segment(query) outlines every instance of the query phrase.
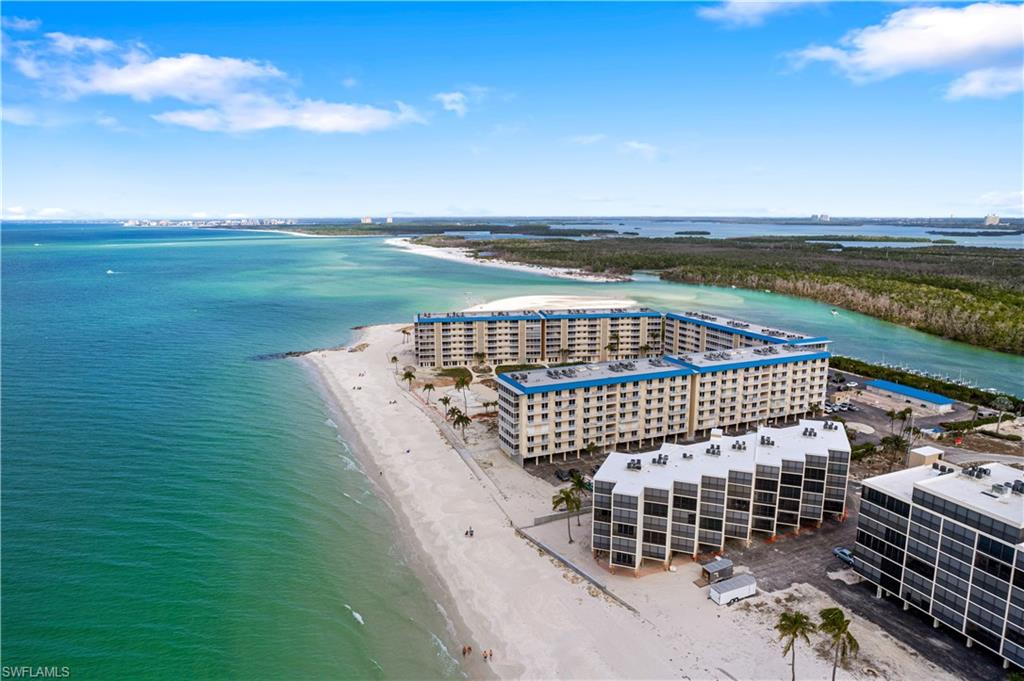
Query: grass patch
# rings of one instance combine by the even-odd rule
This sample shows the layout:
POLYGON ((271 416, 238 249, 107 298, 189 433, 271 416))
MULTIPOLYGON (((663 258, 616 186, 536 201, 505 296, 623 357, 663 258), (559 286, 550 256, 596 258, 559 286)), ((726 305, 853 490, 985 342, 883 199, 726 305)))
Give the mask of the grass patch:
POLYGON ((464 367, 452 367, 448 368, 442 369, 437 372, 438 375, 454 379, 464 378, 470 382, 472 382, 472 373, 464 367))
POLYGON ((495 373, 497 374, 521 371, 525 371, 543 368, 543 365, 531 364, 508 364, 504 365, 500 365, 495 368, 495 373))

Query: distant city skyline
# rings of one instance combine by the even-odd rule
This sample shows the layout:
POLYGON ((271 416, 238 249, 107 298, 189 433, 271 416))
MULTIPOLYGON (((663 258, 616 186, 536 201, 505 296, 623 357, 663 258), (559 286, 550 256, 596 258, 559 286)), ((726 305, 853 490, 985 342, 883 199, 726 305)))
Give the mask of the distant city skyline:
POLYGON ((838 3, 793 1, 760 3, 612 4, 203 4, 4 3, 3 13, 3 219, 204 219, 358 217, 810 216, 861 217, 1021 217, 1022 193, 1024 7, 1014 3, 838 3))

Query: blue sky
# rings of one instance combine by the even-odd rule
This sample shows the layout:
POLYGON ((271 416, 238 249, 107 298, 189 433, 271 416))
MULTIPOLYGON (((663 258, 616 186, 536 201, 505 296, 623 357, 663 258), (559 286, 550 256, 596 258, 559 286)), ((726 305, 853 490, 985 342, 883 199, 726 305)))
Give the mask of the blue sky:
POLYGON ((1021 4, 836 3, 538 4, 115 4, 6 2, 3 6, 3 205, 5 218, 430 215, 949 215, 1022 214, 1021 4))

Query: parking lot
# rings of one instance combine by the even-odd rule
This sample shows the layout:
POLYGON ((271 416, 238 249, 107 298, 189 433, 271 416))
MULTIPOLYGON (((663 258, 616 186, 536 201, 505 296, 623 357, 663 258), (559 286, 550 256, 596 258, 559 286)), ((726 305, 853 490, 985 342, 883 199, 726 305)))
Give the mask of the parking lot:
POLYGON ((875 587, 869 583, 849 584, 842 578, 852 581, 852 570, 832 555, 832 548, 841 546, 853 549, 855 539, 860 485, 851 481, 847 507, 850 513, 844 522, 826 521, 821 527, 802 530, 799 535, 780 537, 773 542, 755 541, 747 548, 729 546, 726 555, 738 566, 746 566, 757 579, 759 588, 768 591, 777 591, 798 583, 809 583, 832 597, 839 606, 878 625, 922 656, 965 678, 994 681, 1005 677, 1001 657, 977 647, 967 649, 964 637, 946 628, 934 629, 930 617, 912 608, 904 613, 900 600, 893 598, 875 599, 875 587))

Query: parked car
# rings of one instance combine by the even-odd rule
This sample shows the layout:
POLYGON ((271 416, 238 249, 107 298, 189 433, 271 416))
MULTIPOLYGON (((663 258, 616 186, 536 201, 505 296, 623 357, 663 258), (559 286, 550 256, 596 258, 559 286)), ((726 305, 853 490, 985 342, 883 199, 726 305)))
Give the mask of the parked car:
POLYGON ((844 547, 835 547, 832 552, 834 556, 844 563, 850 566, 854 565, 853 553, 848 549, 844 547))
POLYGON ((571 475, 567 471, 560 469, 556 469, 555 473, 555 477, 560 481, 565 482, 569 481, 571 479, 571 475))
POLYGON ((859 383, 851 381, 845 384, 845 387, 852 389, 858 387, 859 383))
POLYGON ((839 410, 844 411, 846 411, 850 409, 850 405, 847 403, 843 403, 838 405, 839 410))
POLYGON ((568 471, 569 480, 575 477, 576 476, 581 475, 581 471, 579 469, 575 468, 570 468, 568 471))

